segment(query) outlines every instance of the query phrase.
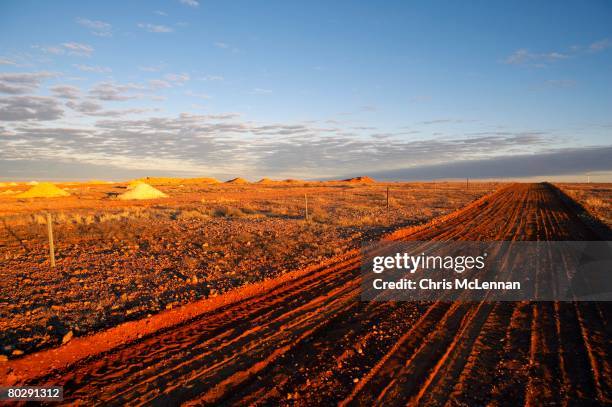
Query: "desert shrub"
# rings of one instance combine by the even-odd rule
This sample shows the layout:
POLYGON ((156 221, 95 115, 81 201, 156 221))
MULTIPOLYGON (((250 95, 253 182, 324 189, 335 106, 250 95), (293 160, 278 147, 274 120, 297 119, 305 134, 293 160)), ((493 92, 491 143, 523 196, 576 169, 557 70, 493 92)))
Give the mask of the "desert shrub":
POLYGON ((244 214, 251 215, 259 213, 259 212, 253 205, 249 204, 244 204, 238 209, 244 214))
POLYGON ((610 206, 609 203, 608 203, 601 199, 596 197, 588 197, 585 201, 588 207, 589 206, 593 208, 604 208, 610 206))
POLYGON ((237 218, 244 217, 245 213, 238 208, 232 206, 224 205, 222 206, 218 206, 212 210, 212 216, 219 217, 226 217, 237 218))

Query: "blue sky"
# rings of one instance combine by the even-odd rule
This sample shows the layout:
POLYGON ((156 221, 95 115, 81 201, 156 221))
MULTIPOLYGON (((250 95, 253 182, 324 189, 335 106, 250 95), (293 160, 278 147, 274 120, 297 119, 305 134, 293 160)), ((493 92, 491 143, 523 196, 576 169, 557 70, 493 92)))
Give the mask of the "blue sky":
MULTIPOLYGON (((163 1, 80 2, 4 1, 0 4, 0 177, 18 179, 38 177, 54 179, 98 177, 123 178, 145 174, 158 175, 322 178, 367 173, 396 177, 419 168, 447 167, 449 163, 468 161, 470 176, 495 177, 484 161, 498 160, 512 170, 512 157, 537 160, 573 155, 572 166, 538 167, 525 176, 559 179, 580 178, 585 171, 594 172, 594 179, 610 180, 612 156, 600 154, 612 145, 612 4, 606 1, 567 2, 308 1, 224 2, 167 0, 163 1)), ((456 170, 434 172, 443 178, 461 177, 456 170)))

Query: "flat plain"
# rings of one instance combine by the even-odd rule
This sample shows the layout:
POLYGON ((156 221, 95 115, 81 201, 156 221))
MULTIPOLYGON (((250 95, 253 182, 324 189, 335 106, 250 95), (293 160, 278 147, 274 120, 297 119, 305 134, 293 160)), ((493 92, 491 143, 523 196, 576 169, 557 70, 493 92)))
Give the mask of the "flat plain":
MULTIPOLYGON (((103 228, 105 234, 117 235, 100 252, 100 258, 125 259, 122 267, 101 263, 88 281, 100 281, 91 296, 100 291, 119 304, 130 279, 162 275, 166 269, 154 267, 161 263, 178 273, 181 284, 169 292, 182 294, 202 285, 202 294, 175 301, 180 307, 171 310, 149 309, 145 311, 158 314, 139 318, 96 333, 80 332, 63 346, 40 344, 51 349, 13 357, 0 368, 9 383, 64 386, 67 403, 118 405, 154 404, 221 405, 606 405, 612 402, 612 373, 610 363, 610 306, 604 302, 360 302, 360 242, 375 240, 493 240, 497 241, 610 240, 611 229, 594 214, 593 195, 609 202, 609 185, 594 185, 508 184, 393 184, 390 215, 387 219, 386 184, 275 186, 270 192, 260 186, 211 186, 199 192, 189 190, 180 198, 183 186, 163 188, 175 201, 158 201, 122 206, 111 200, 94 211, 130 212, 136 207, 145 214, 141 218, 121 215, 117 229, 103 228), (196 240, 214 229, 217 221, 220 246, 211 262, 200 258, 190 266, 182 256, 208 252, 212 239, 196 240), (214 265, 235 260, 218 277, 229 285, 222 289, 208 273, 214 265), (245 224, 268 224, 275 233, 267 241, 245 224), (182 220, 183 211, 199 210, 198 221, 182 220), (306 223, 304 193, 308 194, 312 218, 306 223), (127 243, 146 240, 144 248, 123 249, 127 243), (119 274, 122 280, 109 291, 103 289, 119 274), (174 251, 177 263, 160 261, 174 251), (144 262, 127 267, 130 259, 142 257, 144 262), (247 230, 251 233, 247 240, 235 237, 247 230), (241 261, 253 262, 240 269, 241 261), (243 283, 239 276, 252 278, 243 283)), ((56 293, 77 291, 84 284, 75 279, 73 289, 64 289, 59 270, 70 281, 73 264, 84 264, 104 238, 97 236, 86 246, 59 248, 57 274, 46 279, 53 288, 30 281, 36 288, 20 297, 21 284, 3 288, 3 296, 20 305, 39 292, 53 299, 56 293)), ((33 259, 23 263, 22 278, 37 269, 41 276, 49 275, 43 221, 11 204, 11 236, 32 231, 21 243, 37 242, 38 270, 33 259), (13 217, 33 217, 19 229, 13 217)), ((67 241, 73 228, 102 224, 101 219, 82 221, 91 209, 63 202, 65 231, 58 226, 58 246, 67 241)), ((134 298, 156 290, 156 282, 130 290, 134 298)), ((11 275, 26 253, 9 258, 14 267, 3 270, 11 275)), ((72 308, 55 308, 56 317, 71 315, 72 308)), ((11 331, 4 338, 29 337, 27 333, 11 331)), ((62 307, 72 293, 57 302, 62 307)), ((101 194, 113 185, 95 189, 101 194)), ((13 314, 22 316, 23 304, 13 314)))
POLYGON ((324 260, 359 246, 397 228, 423 223, 459 208, 495 188, 495 183, 472 183, 467 189, 465 183, 379 184, 352 182, 313 183, 265 181, 256 185, 236 182, 212 184, 209 179, 177 181, 151 179, 155 187, 169 195, 166 199, 142 200, 120 200, 116 197, 126 192, 128 184, 83 183, 57 184, 71 196, 54 198, 18 199, 15 193, 1 194, 5 191, 26 191, 30 185, 0 187, 0 271, 3 277, 0 290, 0 354, 11 357, 58 345, 67 333, 80 336, 200 299, 217 296, 237 287, 278 276, 324 260), (55 244, 56 268, 50 269, 46 213, 51 213, 55 244), (308 198, 309 222, 305 221, 305 194, 308 198), (386 198, 387 185, 390 190, 388 217, 386 198))

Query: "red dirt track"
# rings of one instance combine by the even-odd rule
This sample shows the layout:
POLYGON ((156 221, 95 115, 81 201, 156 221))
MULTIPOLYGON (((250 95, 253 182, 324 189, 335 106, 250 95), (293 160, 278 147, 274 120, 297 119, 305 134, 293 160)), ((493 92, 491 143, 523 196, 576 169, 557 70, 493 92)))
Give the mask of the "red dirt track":
MULTIPOLYGON (((232 303, 222 305, 174 327, 168 327, 39 377, 22 378, 21 385, 64 385, 65 403, 116 405, 220 405, 271 405, 286 404, 309 405, 540 405, 603 405, 612 403, 612 373, 610 363, 610 307, 608 303, 460 302, 360 302, 360 254, 354 251, 341 258, 232 303)), ((550 184, 515 184, 477 201, 458 212, 423 227, 396 231, 390 239, 421 240, 602 240, 602 235, 594 231, 550 184)), ((87 346, 87 337, 79 338, 81 346, 87 346)))

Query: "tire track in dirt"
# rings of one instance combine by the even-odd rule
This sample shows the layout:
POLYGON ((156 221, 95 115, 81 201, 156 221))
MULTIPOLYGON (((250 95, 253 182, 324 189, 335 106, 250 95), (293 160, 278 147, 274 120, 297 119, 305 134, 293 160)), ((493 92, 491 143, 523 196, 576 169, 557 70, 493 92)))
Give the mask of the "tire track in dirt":
MULTIPOLYGON (((348 258, 243 301, 222 308, 56 372, 41 379, 32 379, 29 384, 64 385, 65 401, 110 405, 171 404, 206 405, 235 403, 261 405, 295 404, 396 405, 489 404, 493 405, 604 404, 611 401, 609 356, 610 330, 608 319, 610 308, 606 303, 574 303, 364 302, 360 301, 359 252, 348 258)), ((457 213, 435 221, 428 226, 395 232, 388 239, 425 240, 599 240, 599 236, 589 229, 549 184, 514 184, 476 202, 457 213)))

